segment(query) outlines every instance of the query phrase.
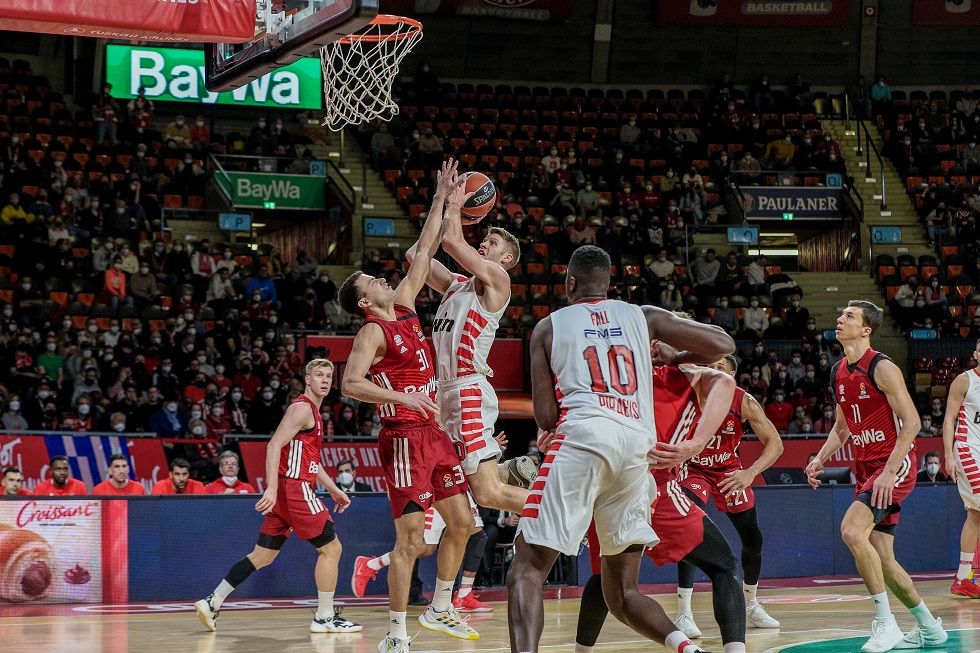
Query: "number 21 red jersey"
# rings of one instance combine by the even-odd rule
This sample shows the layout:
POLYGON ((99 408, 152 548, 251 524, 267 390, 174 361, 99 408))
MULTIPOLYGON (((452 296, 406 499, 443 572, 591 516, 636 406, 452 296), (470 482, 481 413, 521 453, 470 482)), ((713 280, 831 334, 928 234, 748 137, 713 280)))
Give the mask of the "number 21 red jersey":
POLYGON ((869 348, 853 366, 844 358, 836 363, 832 372, 835 396, 843 412, 854 447, 854 457, 856 461, 884 461, 890 456, 896 444, 899 430, 899 420, 889 404, 885 395, 879 390, 874 378, 875 367, 882 361, 890 359, 883 354, 869 348))

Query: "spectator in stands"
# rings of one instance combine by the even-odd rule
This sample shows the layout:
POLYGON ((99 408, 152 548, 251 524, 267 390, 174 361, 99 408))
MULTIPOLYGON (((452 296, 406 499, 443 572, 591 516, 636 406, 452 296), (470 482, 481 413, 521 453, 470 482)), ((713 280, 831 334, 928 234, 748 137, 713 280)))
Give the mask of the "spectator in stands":
POLYGON ((673 274, 675 269, 674 264, 668 257, 668 253, 666 249, 661 249, 658 253, 657 258, 646 267, 646 275, 651 286, 659 285, 663 286, 668 276, 673 274))
POLYGON ((744 276, 741 265, 739 264, 737 255, 734 251, 730 251, 727 255, 725 264, 721 266, 716 281, 719 292, 730 296, 743 294, 744 276))
POLYGON ((744 336, 753 339, 760 339, 769 327, 769 317, 764 308, 760 307, 760 302, 758 296, 751 296, 749 308, 744 309, 743 316, 744 336))
POLYGON ((162 356, 158 367, 151 377, 151 383, 155 387, 165 396, 170 396, 177 393, 181 386, 180 380, 173 369, 173 362, 171 356, 162 356))
POLYGON ((756 112, 761 114, 775 109, 775 99, 767 75, 764 73, 759 76, 757 81, 753 83, 750 89, 750 97, 756 112))
POLYGON ((707 195, 704 180, 700 174, 696 166, 692 165, 684 175, 681 182, 682 188, 695 194, 700 200, 701 207, 707 206, 707 195))
POLYGON ((208 289, 206 293, 206 301, 217 311, 221 312, 234 303, 238 298, 233 282, 231 280, 231 273, 229 267, 220 267, 217 274, 213 275, 208 289))
POLYGON ((795 412, 794 407, 790 403, 785 401, 785 395, 783 391, 779 390, 773 395, 773 400, 767 404, 765 409, 766 415, 780 433, 786 433, 790 422, 795 412))
POLYGON ((170 464, 170 470, 169 477, 155 483, 151 491, 151 495, 194 494, 205 494, 204 486, 201 482, 190 478, 190 464, 185 458, 175 458, 170 464))
POLYGON ((941 321, 950 317, 949 306, 948 299, 943 292, 938 276, 934 275, 929 278, 929 283, 924 289, 924 297, 930 316, 937 322, 941 321))
POLYGON ((180 409, 177 396, 173 395, 164 402, 163 407, 151 416, 148 425, 148 431, 157 433, 162 438, 185 438, 188 434, 189 415, 180 409))
POLYGON ((293 137, 285 128, 282 118, 276 118, 270 135, 269 144, 270 149, 276 152, 281 157, 286 151, 280 148, 288 150, 292 148, 294 143, 293 137))
MULTIPOLYGON (((156 277, 150 271, 150 266, 148 262, 141 262, 137 273, 130 275, 128 282, 128 290, 136 306, 141 309, 156 303, 157 298, 160 294, 157 285, 156 277)), ((117 257, 121 261, 123 257, 117 257)))
POLYGON ((820 163, 820 158, 818 154, 818 144, 814 142, 811 134, 807 133, 804 135, 803 142, 798 146, 794 161, 794 167, 799 170, 817 170, 820 163))
POLYGON ((120 110, 117 102, 111 95, 112 85, 107 83, 103 86, 103 92, 98 96, 92 107, 92 117, 96 124, 96 134, 95 145, 101 145, 108 136, 110 146, 115 146, 118 142, 117 137, 118 115, 120 110))
MULTIPOLYGON (((949 242, 955 235, 954 220, 955 212, 948 208, 944 200, 939 199, 934 206, 925 216, 925 223, 927 236, 931 245, 938 240, 945 242, 949 242)), ((936 195, 936 190, 928 191, 934 198, 936 195)))
POLYGON ((767 145, 770 139, 768 131, 757 116, 753 116, 742 131, 740 140, 744 145, 745 151, 751 152, 757 160, 765 153, 767 145))
POLYGON ((14 192, 9 195, 7 203, 0 212, 0 221, 5 227, 12 228, 8 231, 15 235, 23 234, 27 230, 27 226, 33 224, 35 220, 35 216, 27 212, 20 203, 20 198, 19 193, 14 192))
POLYGON ((168 124, 164 131, 163 136, 164 145, 167 149, 178 150, 187 150, 192 149, 193 144, 191 140, 191 135, 189 127, 185 123, 185 119, 183 115, 178 114, 172 123, 168 124))
POLYGON ((666 310, 675 311, 680 311, 683 307, 683 296, 680 290, 675 285, 674 279, 669 279, 660 294, 659 304, 658 305, 666 310))
POLYGON ((600 200, 598 193, 593 189, 593 185, 591 181, 586 181, 584 186, 576 195, 576 202, 578 210, 578 217, 583 218, 589 217, 599 214, 600 200))
MULTIPOLYGON (((916 297, 921 295, 921 290, 916 275, 911 275, 906 279, 906 283, 899 287, 893 299, 889 301, 889 305, 897 322, 901 325, 903 329, 907 329, 910 325, 913 317, 912 310, 915 306, 916 297)), ((924 308, 925 303, 923 298, 923 306, 919 308, 924 308)), ((926 317, 923 310, 922 318, 926 317)))
POLYGON ((735 310, 729 306, 729 300, 727 296, 720 297, 718 308, 716 306, 712 319, 712 323, 719 326, 727 332, 734 338, 741 329, 740 321, 735 310))
POLYGON ((789 170, 793 168, 797 151, 797 146, 793 143, 791 134, 787 133, 783 137, 774 139, 767 144, 765 152, 765 157, 772 168, 778 170, 789 170))
POLYGON ((377 130, 371 137, 371 144, 372 163, 375 169, 381 169, 381 165, 384 160, 390 158, 390 150, 395 149, 395 142, 393 136, 389 133, 387 123, 381 122, 377 130))
POLYGON ((127 281, 126 274, 123 270, 123 265, 121 257, 117 256, 113 260, 113 264, 111 268, 107 269, 104 276, 104 287, 101 299, 115 309, 122 305, 133 305, 134 299, 127 297, 127 281))
POLYGON ((28 430, 29 425, 21 411, 22 406, 20 396, 15 393, 11 393, 7 398, 6 410, 0 419, 0 423, 4 431, 28 430))
POLYGON ((738 182, 747 185, 759 185, 762 170, 761 165, 758 160, 753 157, 752 153, 747 151, 744 154, 741 160, 736 162, 734 166, 735 172, 738 176, 738 182))
POLYGON ((859 75, 856 80, 855 85, 850 89, 849 93, 851 104, 854 109, 855 117, 861 120, 868 120, 872 115, 872 105, 870 89, 867 85, 864 75, 859 75))
POLYGON ((566 233, 573 249, 583 245, 595 245, 596 241, 596 234, 594 230, 587 226, 585 221, 581 216, 575 219, 573 224, 569 225, 566 229, 566 233))
POLYGON ((629 120, 620 127, 619 134, 619 141, 626 151, 631 151, 641 135, 641 130, 637 125, 635 116, 630 116, 629 120))
POLYGON ((900 174, 904 178, 918 173, 924 164, 920 164, 918 160, 919 155, 918 151, 912 142, 912 136, 907 134, 900 144, 897 152, 893 159, 894 163, 900 174))
POLYGON ((53 206, 48 202, 48 191, 44 188, 40 188, 37 193, 34 201, 29 208, 27 212, 42 220, 46 220, 54 216, 55 210, 53 206))
MULTIPOLYGON (((96 430, 93 412, 93 399, 87 394, 83 394, 78 396, 74 411, 63 420, 61 424, 61 429, 78 433, 81 432, 89 432, 96 430)), ((100 388, 95 391, 100 393, 100 388)))
POLYGON ((181 163, 177 165, 174 184, 179 193, 185 196, 203 194, 206 174, 204 169, 195 162, 192 152, 186 152, 181 163))
POLYGON ((189 127, 189 137, 191 145, 195 152, 201 153, 205 153, 209 152, 211 136, 210 129, 206 122, 204 115, 199 114, 196 118, 194 124, 189 127))
POLYGON ((701 298, 711 294, 715 294, 715 288, 717 280, 721 267, 720 261, 716 257, 714 249, 710 248, 705 251, 703 255, 697 259, 692 264, 693 284, 696 294, 701 298))
POLYGON ((740 109, 734 100, 728 100, 726 109, 721 116, 721 120, 724 131, 726 137, 735 141, 739 141, 739 132, 746 127, 748 122, 747 117, 744 112, 740 109))
POLYGON ((949 478, 941 469, 940 462, 941 458, 938 450, 930 450, 924 457, 923 467, 916 476, 916 483, 941 483, 946 484, 950 482, 949 478))
POLYGON ((249 426, 253 433, 270 434, 275 431, 284 414, 281 406, 275 402, 275 391, 267 385, 262 388, 257 401, 252 403, 252 415, 249 426))
POLYGON ((421 157, 421 161, 424 169, 428 171, 439 167, 443 159, 444 148, 442 139, 434 133, 431 126, 426 128, 419 138, 418 143, 418 151, 421 157))
POLYGON ((256 492, 255 488, 250 484, 239 479, 240 467, 239 455, 232 451, 226 449, 218 458, 218 469, 221 475, 218 479, 205 486, 204 493, 209 494, 252 494, 256 492))
POLYGON ((750 377, 747 389, 749 392, 756 390, 760 393, 762 397, 766 397, 768 394, 769 383, 763 376, 761 367, 753 365, 750 371, 750 377))
POLYGON ((292 267, 298 270, 303 277, 308 280, 313 279, 319 264, 316 259, 311 256, 304 248, 299 248, 296 258, 292 262, 292 267))
POLYGON ((141 85, 138 89, 137 96, 128 102, 127 107, 127 112, 132 128, 140 135, 146 130, 150 129, 150 119, 155 109, 153 102, 145 96, 145 87, 141 85), (139 128, 143 128, 141 132, 139 128))
POLYGON ((794 81, 788 85, 787 92, 787 96, 795 101, 797 108, 802 111, 807 110, 812 108, 811 94, 810 85, 806 82, 801 74, 797 74, 794 81))
POLYGON ((800 339, 809 320, 809 310, 801 305, 801 296, 795 292, 791 297, 791 306, 785 311, 784 326, 786 336, 791 339, 800 339))
POLYGON ((372 492, 373 490, 369 484, 357 480, 356 464, 351 460, 343 460, 338 463, 336 468, 337 472, 336 482, 341 489, 347 493, 356 492, 372 492))
POLYGON ((253 296, 257 290, 260 293, 262 301, 270 302, 274 305, 278 305, 278 299, 275 285, 269 274, 268 264, 260 264, 258 275, 251 278, 246 289, 246 296, 253 296))
POLYGON ((792 350, 790 363, 786 367, 788 378, 794 387, 800 380, 804 378, 805 368, 802 359, 800 350, 792 350))
POLYGON ((315 292, 320 303, 324 303, 334 298, 337 294, 337 287, 330 277, 330 273, 327 269, 323 269, 319 273, 318 277, 310 286, 315 292))
POLYGON ((198 298, 202 298, 206 292, 212 277, 216 270, 216 263, 213 257, 210 253, 210 245, 209 241, 205 239, 199 243, 196 251, 191 255, 190 259, 192 276, 191 277, 191 283, 198 298))
POLYGON ((940 428, 945 417, 945 406, 943 400, 937 397, 931 399, 930 408, 930 415, 932 423, 936 425, 940 428))

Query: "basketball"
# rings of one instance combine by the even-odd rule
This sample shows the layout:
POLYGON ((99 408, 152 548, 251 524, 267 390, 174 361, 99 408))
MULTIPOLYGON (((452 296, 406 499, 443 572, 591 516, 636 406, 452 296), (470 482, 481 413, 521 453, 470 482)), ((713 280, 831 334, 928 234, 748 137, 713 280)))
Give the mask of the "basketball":
POLYGON ((474 224, 484 218, 493 206, 495 201, 496 191, 493 182, 485 175, 479 172, 467 172, 462 175, 465 180, 465 191, 475 193, 463 205, 461 212, 465 223, 474 224))

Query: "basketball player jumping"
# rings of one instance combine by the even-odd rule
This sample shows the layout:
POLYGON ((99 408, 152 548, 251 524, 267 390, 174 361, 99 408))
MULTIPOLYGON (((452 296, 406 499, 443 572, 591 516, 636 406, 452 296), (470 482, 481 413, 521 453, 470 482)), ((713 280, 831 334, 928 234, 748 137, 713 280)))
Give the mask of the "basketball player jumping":
MULTIPOLYGON (((461 215, 448 213, 443 223, 442 247, 470 276, 452 273, 440 262, 432 260, 426 283, 443 296, 431 331, 436 355, 440 417, 448 433, 462 450, 462 466, 478 505, 516 513, 521 512, 528 495, 527 489, 501 482, 496 463, 502 452, 492 434, 498 414, 498 400, 489 379, 494 374, 486 361, 500 320, 511 298, 509 269, 519 262, 520 244, 516 237, 501 228, 492 227, 477 251, 464 240, 461 215)), ((510 475, 521 486, 528 486, 538 471, 527 456, 507 462, 510 475)), ((406 253, 410 262, 415 257, 416 246, 406 253)))
MULTIPOLYGON (((741 556, 747 621, 757 628, 779 628, 779 622, 771 617, 757 600, 758 583, 761 572, 762 536, 751 485, 755 478, 777 461, 784 448, 778 432, 767 417, 761 405, 740 387, 736 387, 729 411, 721 426, 701 452, 682 467, 679 476, 680 486, 703 510, 711 496, 719 512, 725 513, 737 532, 742 543, 741 556), (738 455, 744 420, 748 420, 753 432, 765 446, 759 457, 748 469, 743 467, 738 455)), ((701 633, 694 621, 691 605, 694 583, 694 566, 681 560, 678 564, 678 615, 674 623, 691 638, 700 637, 701 633)), ((734 356, 728 356, 713 364, 713 368, 734 377, 738 365, 734 356)))
POLYGON ((436 589, 433 600, 419 619, 421 626, 463 639, 476 639, 480 636, 461 619, 452 604, 452 590, 474 522, 465 493, 469 487, 453 444, 434 419, 439 409, 434 400, 436 385, 431 352, 414 309, 414 300, 424 284, 430 262, 438 247, 444 204, 449 212, 458 212, 466 197, 455 176, 455 164, 444 164, 439 174, 433 203, 419 240, 419 254, 396 291, 386 281, 357 271, 346 279, 339 290, 340 303, 347 313, 367 316, 355 339, 343 380, 343 394, 357 400, 377 403, 383 426, 379 436, 379 447, 395 524, 396 540, 388 575, 391 631, 378 647, 382 653, 408 653, 410 644, 406 627, 406 615, 412 568, 422 545, 425 511, 434 504, 448 525, 439 550, 436 589))
POLYGON ((916 463, 914 439, 920 428, 918 413, 909 395, 902 372, 888 357, 870 348, 870 338, 882 324, 883 311, 869 301, 851 300, 837 321, 836 335, 847 357, 834 365, 830 376, 838 403, 836 421, 831 433, 814 460, 805 467, 810 484, 816 488, 825 462, 851 439, 854 446, 857 484, 854 501, 844 516, 841 526, 842 538, 854 556, 857 567, 874 601, 876 616, 872 623, 872 636, 861 648, 866 653, 941 645, 949 638, 939 620, 934 618, 916 590, 911 578, 894 557, 894 531, 899 519, 900 504, 914 488, 916 463), (891 590, 916 618, 917 625, 904 636, 890 609, 886 588, 891 590))
MULTIPOLYGON (((946 473, 956 481, 967 515, 961 532, 960 563, 950 591, 954 594, 980 599, 980 587, 971 578, 975 552, 980 538, 980 451, 980 368, 975 367, 958 375, 950 387, 943 427, 946 473)), ((980 341, 977 341, 972 357, 980 364, 980 341)))
POLYGON ((216 631, 216 621, 222 604, 232 591, 255 571, 272 563, 291 532, 295 531, 300 538, 311 543, 320 552, 314 570, 318 594, 318 608, 309 629, 316 633, 349 633, 361 631, 362 627, 343 618, 333 605, 341 548, 330 514, 315 493, 315 480, 327 489, 341 513, 351 504, 349 499, 319 465, 323 434, 320 404, 331 388, 334 369, 333 363, 325 359, 313 359, 305 367, 306 385, 305 392, 292 402, 267 447, 266 476, 268 486, 255 508, 265 516, 256 545, 250 554, 235 564, 210 596, 195 603, 195 608, 202 623, 211 631, 216 631))
POLYGON ((596 246, 582 246, 574 252, 568 265, 566 287, 570 305, 537 323, 530 343, 533 404, 538 428, 557 432, 522 514, 515 543, 515 555, 507 578, 509 627, 512 653, 537 653, 543 626, 542 585, 559 553, 575 555, 593 517, 602 552, 602 591, 614 616, 644 636, 681 653, 700 651, 675 627, 658 603, 640 594, 637 587, 642 548, 657 543, 658 537, 649 524, 649 508, 653 499, 646 455, 656 446, 650 351, 651 338, 660 338, 677 347, 698 351, 692 362, 709 363, 734 350, 733 340, 719 328, 683 320, 660 308, 641 307, 606 298, 611 266, 608 254, 596 246))

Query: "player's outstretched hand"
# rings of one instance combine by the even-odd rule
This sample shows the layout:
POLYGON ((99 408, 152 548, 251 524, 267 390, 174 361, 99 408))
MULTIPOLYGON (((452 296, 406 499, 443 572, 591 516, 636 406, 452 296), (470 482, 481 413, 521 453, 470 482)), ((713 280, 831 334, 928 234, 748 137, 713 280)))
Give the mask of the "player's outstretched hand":
POLYGON ((945 470, 947 475, 951 481, 955 484, 957 480, 957 467, 952 455, 948 453, 945 457, 945 470))
POLYGON ((335 490, 330 490, 329 494, 336 504, 335 508, 335 512, 342 513, 350 506, 351 500, 345 492, 338 488, 335 490))
POLYGON ((651 357, 653 366, 667 366, 672 365, 680 351, 670 345, 659 340, 654 340, 651 345, 651 357))
POLYGON ((436 194, 441 194, 443 198, 448 197, 452 191, 462 183, 462 179, 459 178, 457 172, 458 161, 450 157, 444 161, 440 170, 437 174, 436 194))
POLYGON ((887 509, 892 503, 892 495, 897 479, 897 474, 889 473, 883 470, 874 481, 871 500, 872 508, 887 509))
POLYGON ((546 431, 539 428, 538 431, 536 445, 539 451, 544 455, 549 451, 552 443, 556 436, 556 431, 546 431))
POLYGON ((720 491, 726 496, 737 494, 743 491, 751 485, 754 479, 754 474, 750 471, 742 469, 740 470, 726 473, 725 477, 718 486, 720 491))
POLYGON ((264 515, 268 515, 274 508, 277 501, 277 489, 269 486, 265 491, 260 499, 255 506, 257 511, 264 515))
POLYGON ((647 455, 648 463, 655 469, 666 469, 683 463, 699 453, 704 448, 689 441, 676 444, 658 442, 655 447, 649 451, 647 455))
POLYGON ((494 439, 497 443, 500 448, 502 453, 506 451, 508 440, 505 431, 502 430, 494 436, 494 439))
POLYGON ((461 184, 454 187, 450 193, 446 201, 447 211, 459 211, 465 203, 467 201, 476 193, 474 192, 466 192, 465 187, 461 184))
POLYGON ((823 465, 815 459, 806 466, 805 471, 809 484, 815 489, 819 487, 823 482, 818 478, 823 472, 823 465))
POLYGON ((400 403, 411 410, 421 413, 426 418, 435 415, 439 413, 439 409, 435 402, 426 394, 420 393, 402 393, 400 403))

